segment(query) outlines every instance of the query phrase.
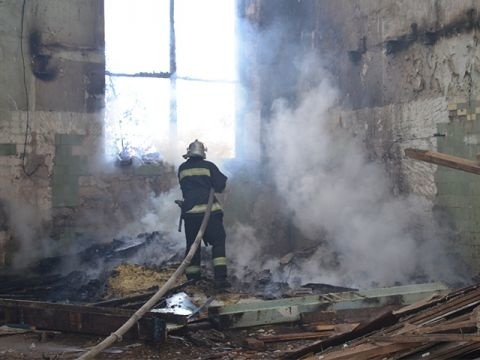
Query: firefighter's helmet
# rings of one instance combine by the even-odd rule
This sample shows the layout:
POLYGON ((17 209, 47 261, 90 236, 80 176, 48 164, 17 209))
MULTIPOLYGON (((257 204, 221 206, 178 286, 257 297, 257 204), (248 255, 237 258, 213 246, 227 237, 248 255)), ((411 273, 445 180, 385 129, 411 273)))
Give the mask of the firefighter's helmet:
POLYGON ((206 153, 207 149, 204 144, 197 139, 189 145, 187 149, 187 153, 183 155, 184 159, 191 157, 200 157, 204 159, 206 158, 206 153))

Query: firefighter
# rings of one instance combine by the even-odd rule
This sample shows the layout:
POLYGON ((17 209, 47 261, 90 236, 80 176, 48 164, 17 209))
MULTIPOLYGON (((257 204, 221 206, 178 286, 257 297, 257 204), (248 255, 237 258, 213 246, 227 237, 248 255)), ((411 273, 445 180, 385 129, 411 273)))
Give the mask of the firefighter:
MULTIPOLYGON (((227 178, 217 167, 214 163, 206 160, 206 153, 207 149, 202 142, 196 140, 187 147, 187 152, 183 157, 188 160, 181 164, 178 170, 178 177, 183 196, 182 215, 185 224, 186 246, 186 254, 190 250, 201 225, 207 206, 210 189, 213 188, 216 193, 220 193, 225 189, 227 178)), ((225 249, 225 243, 226 235, 223 224, 223 211, 218 200, 214 197, 210 218, 203 237, 204 243, 212 246, 212 257, 214 272, 214 284, 216 289, 223 290, 230 285, 227 280, 227 269, 225 249)), ((200 245, 186 271, 187 279, 197 281, 201 279, 201 247, 200 245)))

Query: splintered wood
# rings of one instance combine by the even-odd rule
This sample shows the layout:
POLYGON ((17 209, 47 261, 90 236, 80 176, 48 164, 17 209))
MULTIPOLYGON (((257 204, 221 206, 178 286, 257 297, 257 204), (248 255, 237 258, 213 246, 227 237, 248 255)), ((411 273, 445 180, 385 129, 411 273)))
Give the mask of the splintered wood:
POLYGON ((403 308, 396 311, 392 311, 368 323, 363 323, 349 332, 323 339, 286 354, 285 359, 316 359, 329 360, 352 359, 417 359, 421 358, 436 359, 470 359, 480 357, 480 334, 479 330, 480 316, 480 285, 476 285, 455 291, 445 296, 434 296, 403 308))

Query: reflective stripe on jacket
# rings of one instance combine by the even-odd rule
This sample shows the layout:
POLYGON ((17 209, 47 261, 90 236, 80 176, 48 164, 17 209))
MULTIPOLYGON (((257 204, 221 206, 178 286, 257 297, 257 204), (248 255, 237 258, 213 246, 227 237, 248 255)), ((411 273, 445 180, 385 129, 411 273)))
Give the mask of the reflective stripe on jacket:
MULTIPOLYGON (((227 177, 219 170, 215 164, 199 157, 192 157, 180 165, 178 172, 178 177, 184 200, 182 208, 183 215, 188 215, 203 214, 206 210, 210 189, 214 188, 215 192, 219 193, 223 191, 226 185, 227 177)), ((212 212, 222 211, 222 208, 215 197, 212 207, 212 212)))
MULTIPOLYGON (((185 212, 188 214, 202 213, 206 212, 207 206, 207 204, 198 204, 200 205, 196 205, 191 209, 185 212)), ((211 210, 212 212, 219 211, 223 210, 221 206, 218 202, 216 202, 212 204, 212 208, 211 210)))

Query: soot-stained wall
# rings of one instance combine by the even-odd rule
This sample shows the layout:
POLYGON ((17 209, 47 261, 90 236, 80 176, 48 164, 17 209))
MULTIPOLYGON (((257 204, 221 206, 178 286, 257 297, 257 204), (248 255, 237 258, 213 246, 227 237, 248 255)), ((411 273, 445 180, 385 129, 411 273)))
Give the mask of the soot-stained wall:
POLYGON ((319 28, 335 29, 336 35, 326 36, 318 47, 327 50, 329 42, 336 38, 338 45, 333 52, 338 60, 332 68, 344 96, 342 118, 348 126, 364 136, 366 145, 375 156, 383 161, 390 174, 396 193, 417 193, 428 201, 430 211, 450 227, 451 251, 459 254, 472 268, 472 272, 479 272, 480 229, 476 216, 480 208, 477 188, 478 176, 406 159, 403 150, 408 147, 438 151, 474 160, 478 149, 478 125, 477 108, 479 89, 477 81, 479 75, 477 38, 480 25, 480 1, 408 1, 366 2, 342 1, 335 4, 328 2, 317 8, 319 28))
POLYGON ((282 1, 243 1, 244 17, 251 25, 258 37, 251 37, 250 44, 256 51, 244 59, 250 71, 245 73, 245 82, 251 89, 247 103, 251 104, 248 116, 257 118, 261 129, 262 154, 265 155, 269 135, 268 131, 274 100, 282 97, 292 104, 299 100, 298 95, 308 82, 302 79, 302 68, 296 60, 304 54, 313 54, 328 73, 339 94, 336 108, 338 125, 362 140, 371 160, 382 164, 390 179, 392 193, 397 195, 416 194, 424 199, 426 219, 433 215, 438 216, 443 224, 448 224, 452 251, 459 254, 472 268, 473 272, 480 270, 478 259, 480 252, 480 227, 477 217, 480 207, 477 188, 478 176, 447 169, 405 158, 404 149, 409 147, 441 151, 473 160, 478 152, 480 111, 478 31, 480 27, 480 1, 471 0, 449 1, 434 0, 418 1, 413 0, 389 1, 368 0, 282 1))
POLYGON ((127 225, 141 216, 142 201, 171 187, 174 173, 170 166, 148 166, 116 168, 112 165, 114 159, 104 159, 103 138, 103 118, 105 83, 104 10, 103 0, 32 0, 22 1, 8 0, 0 3, 0 135, 0 265, 21 266, 36 258, 74 250, 88 245, 90 241, 110 241, 127 225))

